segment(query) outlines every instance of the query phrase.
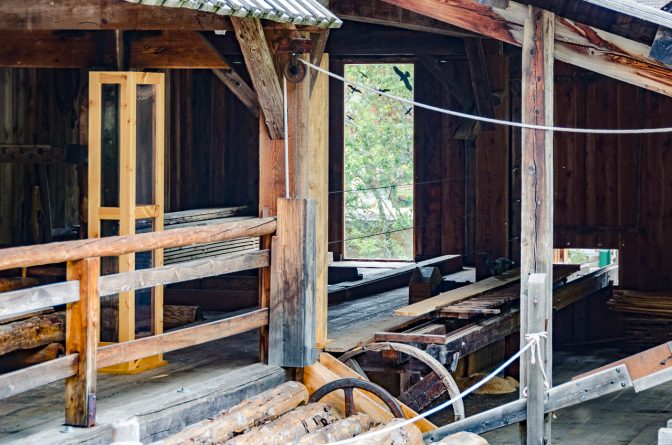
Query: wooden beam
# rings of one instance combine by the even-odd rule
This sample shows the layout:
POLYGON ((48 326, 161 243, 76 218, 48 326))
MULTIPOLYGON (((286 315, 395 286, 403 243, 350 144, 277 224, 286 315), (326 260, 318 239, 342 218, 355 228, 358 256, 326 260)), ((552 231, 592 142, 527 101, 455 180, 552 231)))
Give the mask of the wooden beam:
POLYGON ((246 220, 201 226, 181 228, 163 232, 146 233, 129 236, 116 236, 84 240, 60 242, 32 246, 18 247, 0 250, 0 270, 71 261, 93 257, 116 256, 137 252, 167 248, 185 246, 193 244, 215 242, 247 237, 256 237, 274 233, 276 228, 276 218, 252 218, 246 220))
POLYGON ((210 45, 206 41, 198 31, 162 31, 158 32, 141 32, 127 33, 128 53, 129 58, 128 65, 131 69, 156 68, 170 69, 175 68, 207 68, 230 69, 229 65, 221 58, 219 53, 210 45))
POLYGON ((270 250, 221 255, 204 259, 178 263, 171 265, 105 276, 100 278, 100 296, 106 296, 127 291, 193 280, 235 272, 263 267, 270 265, 270 250))
POLYGON ((234 29, 257 95, 262 114, 268 127, 268 131, 271 139, 280 139, 284 136, 283 99, 282 90, 275 69, 271 53, 265 38, 261 22, 257 19, 233 17, 231 19, 234 29))
MULTIPOLYGON (((325 74, 315 78, 315 83, 307 85, 310 90, 308 107, 302 111, 303 118, 308 120, 308 140, 300 153, 300 157, 306 160, 298 165, 303 167, 304 173, 307 177, 307 189, 299 196, 314 199, 316 203, 315 235, 316 239, 316 272, 315 281, 316 295, 315 299, 316 341, 318 348, 322 348, 327 344, 328 310, 328 272, 329 268, 328 249, 328 228, 329 224, 328 207, 329 131, 329 79, 325 74)), ((315 60, 322 68, 329 69, 329 54, 323 54, 318 58, 315 53, 315 60)), ((304 83, 308 84, 309 79, 305 78, 304 83)), ((326 35, 323 43, 327 44, 326 35)))
POLYGON ((97 364, 98 369, 159 354, 165 353, 227 337, 258 328, 268 323, 268 309, 259 309, 244 314, 162 334, 139 339, 129 342, 100 347, 98 351, 97 364))
MULTIPOLYGON (((597 398, 632 386, 632 382, 624 365, 583 377, 579 380, 565 383, 547 390, 545 396, 544 412, 549 413, 597 398)), ((432 443, 457 432, 464 431, 480 434, 496 429, 505 427, 518 422, 524 421, 526 417, 526 402, 524 398, 506 404, 471 416, 464 420, 443 426, 425 435, 425 439, 432 443)))
POLYGON ((29 4, 23 0, 3 0, 0 12, 0 30, 114 30, 118 29, 131 30, 232 30, 229 17, 187 8, 169 8, 141 5, 119 0, 31 0, 29 4))
MULTIPOLYGON (((526 335, 547 332, 549 338, 540 340, 540 348, 548 384, 552 384, 552 331, 553 221, 553 134, 547 131, 522 129, 522 155, 521 244, 520 332, 522 345, 527 343, 526 335)), ((525 23, 522 56, 522 118, 524 123, 539 125, 553 125, 554 56, 555 17, 552 13, 530 6, 525 23)), ((522 356, 524 365, 520 368, 521 398, 527 396, 527 425, 521 427, 521 441, 527 437, 527 443, 539 443, 550 442, 550 427, 551 417, 543 415, 544 377, 538 365, 532 365, 530 358, 531 351, 522 356)))
MULTIPOLYGON (((0 30, 0 66, 27 67, 82 68, 106 67, 110 64, 104 56, 107 50, 112 57, 116 48, 99 45, 99 34, 94 31, 62 31, 28 30, 12 31, 0 30)), ((132 69, 159 68, 212 68, 229 69, 227 63, 221 59, 216 51, 205 43, 198 31, 150 31, 142 32, 136 31, 126 33, 124 40, 126 44, 123 54, 128 56, 127 63, 132 69)), ((117 60, 115 55, 111 60, 117 60)))
MULTIPOLYGON (((476 39, 468 38, 464 39, 465 51, 467 56, 473 92, 476 100, 476 109, 481 117, 495 118, 495 113, 488 73, 488 69, 483 48, 482 39, 476 39)), ((480 123, 486 128, 489 129, 495 128, 493 124, 480 123)))
POLYGON ((226 85, 229 89, 250 111, 257 119, 260 114, 259 103, 256 95, 254 91, 234 69, 230 68, 228 69, 213 69, 212 72, 220 81, 226 85))
POLYGON ((79 354, 71 354, 43 363, 12 372, 0 375, 0 399, 7 398, 35 388, 73 376, 77 373, 79 358, 79 354))
POLYGON ((76 281, 70 281, 18 290, 0 294, 0 300, 2 300, 2 305, 0 308, 0 320, 23 314, 27 314, 42 309, 74 302, 78 301, 79 297, 79 283, 76 281))
MULTIPOLYGON (((555 56, 558 60, 672 97, 672 77, 669 69, 649 57, 650 47, 646 45, 576 22, 560 17, 555 17, 555 56)), ((521 46, 523 41, 523 26, 527 13, 527 6, 511 1, 507 9, 493 8, 473 0, 383 0, 389 3, 402 7, 503 42, 521 46)))
POLYGON ((381 0, 340 0, 330 2, 329 9, 340 18, 346 20, 387 26, 410 30, 444 35, 454 37, 462 37, 473 36, 473 34, 462 29, 449 25, 442 21, 431 18, 385 2, 381 0))
POLYGON ((331 56, 366 56, 378 58, 385 56, 397 57, 404 56, 414 57, 418 54, 430 54, 460 58, 464 57, 464 47, 459 39, 427 32, 410 32, 406 30, 377 25, 353 22, 346 23, 336 32, 331 33, 326 50, 331 56))
POLYGON ((68 280, 79 280, 79 301, 67 305, 66 312, 66 354, 78 354, 77 374, 68 378, 65 384, 65 424, 74 426, 89 427, 95 425, 96 407, 96 351, 98 343, 99 327, 99 304, 98 281, 100 273, 100 258, 89 258, 68 263, 67 276, 68 280))
MULTIPOLYGON (((318 66, 321 65, 327 42, 329 37, 330 31, 328 28, 317 34, 313 34, 311 38, 313 46, 313 50, 310 57, 310 62, 318 66)), ((311 69, 310 74, 310 89, 311 97, 319 72, 311 69)))
POLYGON ((315 285, 316 264, 315 227, 315 201, 303 199, 279 199, 278 204, 278 230, 273 242, 273 254, 271 260, 271 272, 269 331, 269 363, 285 367, 304 367, 316 362, 315 285))

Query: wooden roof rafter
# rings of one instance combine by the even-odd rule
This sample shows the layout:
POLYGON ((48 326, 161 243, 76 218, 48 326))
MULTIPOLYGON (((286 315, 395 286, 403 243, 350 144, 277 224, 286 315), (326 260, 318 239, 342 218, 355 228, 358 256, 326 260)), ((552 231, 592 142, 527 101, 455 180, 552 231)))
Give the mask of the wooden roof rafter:
MULTIPOLYGON (((556 59, 606 76, 672 97, 672 70, 649 57, 650 46, 576 22, 556 16, 555 51, 556 59)), ((523 38, 523 27, 528 7, 510 0, 508 9, 493 8, 473 0, 383 0, 389 3, 402 7, 503 42, 521 46, 523 38)))

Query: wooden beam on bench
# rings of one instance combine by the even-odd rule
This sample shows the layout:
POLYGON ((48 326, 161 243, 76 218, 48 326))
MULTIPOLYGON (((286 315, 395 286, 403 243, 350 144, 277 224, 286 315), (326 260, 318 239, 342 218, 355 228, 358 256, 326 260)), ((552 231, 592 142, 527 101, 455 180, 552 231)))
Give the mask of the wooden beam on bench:
MULTIPOLYGON (((649 57, 650 46, 561 17, 555 17, 555 59, 631 84, 667 95, 672 97, 672 78, 670 69, 649 57)), ((387 2, 482 35, 521 47, 523 40, 523 26, 527 12, 527 6, 511 1, 506 9, 497 8, 482 4, 475 0, 383 0, 387 2)))
POLYGON ((520 279, 519 270, 514 270, 508 271, 503 274, 485 279, 454 290, 448 291, 423 301, 407 306, 395 310, 395 315, 404 316, 419 316, 431 313, 444 307, 466 299, 471 298, 507 285, 520 279))
POLYGON ((284 137, 284 108, 282 91, 274 65, 273 58, 265 37, 261 23, 258 19, 231 17, 232 23, 256 93, 262 113, 268 128, 271 139, 280 139, 284 137))
POLYGON ((445 275, 461 271, 463 266, 461 255, 447 255, 411 264, 375 274, 369 275, 360 280, 350 283, 341 283, 328 286, 329 299, 329 303, 339 302, 349 300, 390 290, 408 286, 409 282, 414 270, 419 267, 438 267, 443 275, 445 275))

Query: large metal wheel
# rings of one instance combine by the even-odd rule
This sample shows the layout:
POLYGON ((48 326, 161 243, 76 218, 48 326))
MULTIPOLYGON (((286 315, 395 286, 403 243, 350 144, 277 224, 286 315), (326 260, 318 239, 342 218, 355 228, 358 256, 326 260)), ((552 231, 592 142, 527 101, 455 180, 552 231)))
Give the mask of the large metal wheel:
MULTIPOLYGON (((424 351, 420 349, 406 344, 389 342, 381 342, 366 345, 362 347, 351 350, 339 357, 340 361, 347 364, 347 361, 365 352, 388 350, 394 350, 408 355, 426 364, 441 380, 445 386, 451 399, 456 397, 461 393, 454 379, 442 364, 424 351)), ((456 421, 463 420, 466 416, 462 399, 459 399, 452 405, 456 421)))
POLYGON ((350 416, 356 414, 355 407, 353 389, 361 389, 369 392, 380 398, 388 407, 395 417, 405 419, 402 409, 394 397, 381 387, 371 382, 354 378, 343 378, 326 384, 318 389, 310 396, 309 403, 316 403, 332 391, 343 390, 345 395, 345 406, 346 416, 350 416))

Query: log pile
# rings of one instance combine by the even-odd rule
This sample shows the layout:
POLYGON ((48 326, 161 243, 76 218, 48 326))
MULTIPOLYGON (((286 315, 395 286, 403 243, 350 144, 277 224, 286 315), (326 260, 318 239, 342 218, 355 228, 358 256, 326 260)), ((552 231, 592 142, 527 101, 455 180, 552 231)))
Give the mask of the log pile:
MULTIPOLYGON (((323 444, 354 438, 376 429, 401 421, 397 419, 376 422, 374 417, 366 413, 357 413, 345 419, 339 408, 323 402, 305 404, 308 400, 308 390, 302 383, 288 382, 248 399, 233 407, 220 413, 214 417, 187 428, 179 433, 155 443, 155 445, 199 444, 204 445, 224 444, 229 445, 269 445, 290 444, 294 445, 323 444)), ((422 432, 414 425, 407 425, 372 437, 364 436, 352 442, 359 445, 423 445, 422 432)))
POLYGON ((624 314, 624 319, 627 338, 625 346, 628 351, 640 351, 670 340, 670 325, 672 321, 672 292, 645 292, 626 290, 617 290, 607 304, 613 310, 624 314))

